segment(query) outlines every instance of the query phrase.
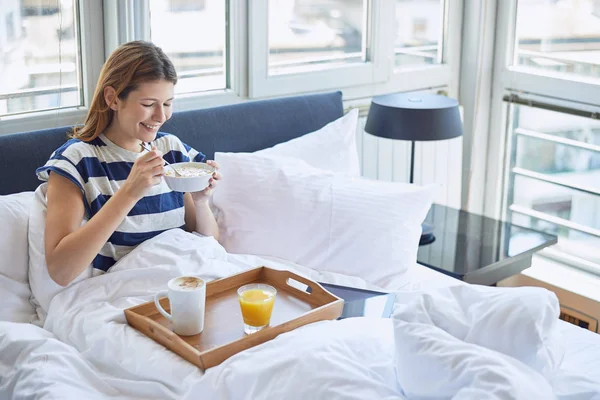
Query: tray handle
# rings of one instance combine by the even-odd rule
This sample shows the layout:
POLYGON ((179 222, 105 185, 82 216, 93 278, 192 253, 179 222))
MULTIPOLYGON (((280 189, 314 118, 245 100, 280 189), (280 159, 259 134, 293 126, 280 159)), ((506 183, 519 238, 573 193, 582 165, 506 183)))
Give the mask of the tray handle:
POLYGON ((270 269, 270 273, 279 284, 286 286, 295 291, 297 295, 301 296, 309 300, 318 300, 318 298, 324 298, 328 302, 333 299, 337 299, 337 297, 328 292, 320 285, 318 283, 287 270, 280 270, 270 269), (306 285, 310 288, 310 292, 305 291, 293 286, 289 282, 290 278, 306 285))

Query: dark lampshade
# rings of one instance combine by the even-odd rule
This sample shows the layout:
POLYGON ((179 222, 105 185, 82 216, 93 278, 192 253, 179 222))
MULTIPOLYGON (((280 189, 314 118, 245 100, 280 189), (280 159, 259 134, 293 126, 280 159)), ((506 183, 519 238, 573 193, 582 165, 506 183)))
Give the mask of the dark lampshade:
POLYGON ((432 94, 399 93, 389 95, 377 96, 372 99, 365 128, 365 131, 375 136, 393 139, 415 141, 427 141, 451 139, 462 135, 462 124, 459 111, 459 104, 457 100, 443 96, 432 94))
MULTIPOLYGON (((411 141, 411 160, 409 178, 409 182, 413 184, 414 176, 415 141, 435 141, 455 138, 462 135, 462 124, 459 111, 459 105, 457 100, 440 95, 412 93, 399 93, 389 95, 377 96, 373 98, 368 114, 365 131, 375 136, 385 138, 411 141)), ((419 245, 427 245, 435 240, 433 227, 427 224, 422 224, 422 232, 419 245)))

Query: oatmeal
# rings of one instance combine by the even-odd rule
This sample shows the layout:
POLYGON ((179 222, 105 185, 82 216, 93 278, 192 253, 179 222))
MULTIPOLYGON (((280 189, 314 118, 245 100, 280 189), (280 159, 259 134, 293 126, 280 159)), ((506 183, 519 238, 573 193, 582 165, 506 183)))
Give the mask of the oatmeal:
POLYGON ((165 167, 165 175, 172 177, 178 177, 173 170, 173 168, 176 168, 177 172, 179 173, 180 177, 197 177, 202 176, 209 175, 213 172, 203 167, 187 166, 177 166, 177 167, 165 167))

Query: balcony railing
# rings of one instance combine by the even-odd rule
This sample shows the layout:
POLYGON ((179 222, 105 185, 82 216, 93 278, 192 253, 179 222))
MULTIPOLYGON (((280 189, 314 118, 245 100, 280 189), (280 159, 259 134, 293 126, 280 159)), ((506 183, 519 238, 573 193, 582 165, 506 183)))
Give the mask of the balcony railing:
MULTIPOLYGON (((505 200, 505 218, 510 221, 517 215, 528 217, 533 228, 553 227, 559 236, 559 243, 548 255, 564 253, 563 259, 571 259, 575 256, 586 260, 586 270, 590 270, 588 263, 597 263, 598 259, 593 254, 600 235, 598 221, 594 221, 594 215, 600 212, 600 181, 595 177, 600 177, 600 169, 597 164, 580 164, 574 169, 575 164, 559 167, 559 172, 548 172, 549 158, 570 152, 570 162, 583 154, 589 156, 588 160, 593 160, 600 152, 600 146, 587 135, 587 141, 579 140, 570 136, 546 133, 520 127, 522 113, 541 109, 555 113, 566 114, 563 122, 565 132, 578 132, 585 127, 586 132, 600 132, 600 123, 596 122, 600 117, 598 112, 587 107, 577 108, 558 103, 544 102, 533 96, 525 98, 513 93, 504 97, 506 102, 525 107, 516 114, 513 108, 510 120, 519 127, 512 128, 510 139, 512 143, 507 160, 507 188, 505 200), (540 157, 540 166, 528 156, 537 145, 519 140, 519 138, 541 142, 539 155, 552 144, 553 153, 540 157), (591 218, 573 217, 572 205, 575 200, 580 207, 590 207, 589 213, 583 209, 584 214, 591 218), (590 254, 581 251, 582 246, 577 246, 577 252, 570 248, 576 240, 590 248, 590 254), (572 118, 578 129, 568 129, 567 118, 572 118), (590 119, 590 124, 586 125, 584 120, 574 117, 585 117, 590 119), (522 152, 525 144, 529 144, 529 153, 522 152), (568 211, 560 210, 564 203, 568 204, 568 211), (555 212, 549 212, 549 206, 554 206, 555 212), (516 184, 518 176, 521 177, 520 185, 516 184), (537 186, 532 182, 544 182, 537 186), (562 244, 560 237, 566 235, 562 244), (557 147, 562 152, 556 153, 557 147), (528 179, 527 184, 522 179, 528 179)), ((538 114, 528 114, 526 121, 544 118, 538 114)), ((548 125, 553 127, 557 120, 553 119, 548 125)), ((600 273, 600 265, 596 265, 595 273, 600 273)), ((523 217, 517 217, 517 221, 524 222, 523 217)))

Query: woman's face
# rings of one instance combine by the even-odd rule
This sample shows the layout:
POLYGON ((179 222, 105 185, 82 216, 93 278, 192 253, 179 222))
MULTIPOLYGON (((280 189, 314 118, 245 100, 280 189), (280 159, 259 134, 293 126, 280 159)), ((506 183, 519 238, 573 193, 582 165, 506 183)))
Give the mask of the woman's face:
POLYGON ((172 103, 174 95, 174 83, 162 80, 141 84, 136 90, 131 91, 125 100, 118 99, 112 108, 116 111, 109 130, 113 139, 121 146, 135 151, 139 151, 139 142, 150 142, 154 140, 159 129, 163 123, 172 116, 172 103))

